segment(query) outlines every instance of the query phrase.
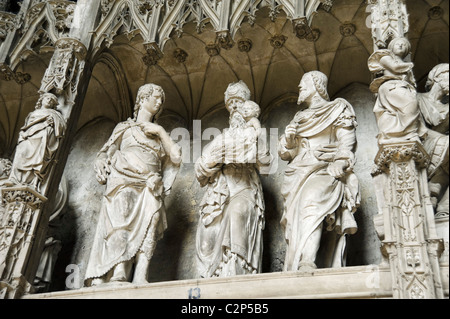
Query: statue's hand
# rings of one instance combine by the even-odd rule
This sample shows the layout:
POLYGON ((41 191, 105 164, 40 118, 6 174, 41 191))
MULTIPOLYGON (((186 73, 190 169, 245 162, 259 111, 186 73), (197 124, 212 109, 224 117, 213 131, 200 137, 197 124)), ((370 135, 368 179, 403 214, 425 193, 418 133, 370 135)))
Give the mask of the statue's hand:
POLYGON ((286 146, 288 149, 294 148, 295 146, 295 139, 297 131, 296 127, 293 125, 288 125, 285 130, 285 134, 286 146))
POLYGON ((345 170, 347 167, 348 166, 347 161, 343 160, 338 160, 334 162, 333 162, 328 165, 327 171, 332 177, 336 178, 340 178, 344 176, 345 174, 345 170))
POLYGON ((148 136, 159 136, 161 133, 162 126, 161 128, 161 126, 154 123, 150 123, 150 122, 144 124, 143 129, 144 133, 148 136))
POLYGON ((106 184, 107 178, 110 173, 110 170, 108 161, 105 159, 98 159, 95 163, 94 168, 96 173, 96 177, 97 179, 100 184, 106 184))
POLYGON ((213 168, 215 166, 220 163, 223 163, 225 154, 225 149, 223 148, 217 148, 210 152, 207 158, 207 165, 209 168, 213 168))

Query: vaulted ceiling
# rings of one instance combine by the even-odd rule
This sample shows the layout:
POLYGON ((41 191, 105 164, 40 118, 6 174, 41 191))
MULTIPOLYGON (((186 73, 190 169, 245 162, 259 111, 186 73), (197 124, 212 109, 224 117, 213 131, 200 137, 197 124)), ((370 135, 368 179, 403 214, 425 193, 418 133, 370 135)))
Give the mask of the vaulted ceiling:
MULTIPOLYGON (((298 38, 294 33, 292 23, 282 12, 273 22, 269 17, 269 13, 263 8, 257 12, 254 26, 244 21, 234 37, 234 46, 228 49, 221 48, 216 55, 206 50, 207 46, 215 41, 216 33, 208 23, 202 33, 197 32, 195 22, 187 23, 183 28, 183 34, 180 38, 174 33, 164 45, 163 56, 156 65, 147 65, 143 59, 146 53, 140 34, 130 40, 124 35, 116 36, 112 44, 98 53, 78 126, 80 128, 96 119, 105 117, 117 122, 130 117, 137 89, 144 83, 152 82, 161 85, 167 94, 163 117, 170 118, 179 125, 189 128, 193 119, 201 119, 223 108, 224 92, 229 83, 241 80, 247 83, 252 93, 252 99, 259 103, 264 112, 276 106, 281 101, 296 101, 298 91, 297 86, 304 72, 315 70, 320 70, 329 76, 329 92, 331 96, 339 95, 339 91, 355 81, 369 85, 371 76, 367 68, 367 60, 373 50, 371 32, 366 24, 369 14, 366 0, 335 0, 330 11, 319 9, 312 22, 311 29, 321 31, 316 41, 298 38)), ((422 83, 430 69, 438 63, 448 62, 449 48, 449 2, 445 0, 420 0, 407 2, 410 25, 409 38, 413 46, 412 58, 415 65, 416 78, 422 83), (442 8, 438 13, 436 7, 442 8)), ((16 71, 30 74, 32 79, 24 84, 0 79, 0 153, 11 154, 15 146, 19 129, 28 113, 33 110, 38 97, 40 82, 51 57, 51 52, 31 55, 17 66, 16 71)))

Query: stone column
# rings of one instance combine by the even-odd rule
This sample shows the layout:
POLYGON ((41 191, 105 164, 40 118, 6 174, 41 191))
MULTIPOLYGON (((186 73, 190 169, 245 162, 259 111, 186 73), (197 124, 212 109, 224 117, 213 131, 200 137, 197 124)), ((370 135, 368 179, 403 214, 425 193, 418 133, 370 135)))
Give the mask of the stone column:
POLYGON ((92 69, 89 53, 89 47, 91 35, 97 16, 100 1, 84 0, 78 0, 73 22, 68 38, 60 38, 55 45, 55 51, 43 78, 41 84, 40 93, 52 93, 57 96, 59 103, 58 108, 62 114, 67 124, 67 130, 56 152, 56 157, 38 189, 24 185, 15 185, 2 188, 1 195, 5 208, 0 220, 0 298, 20 298, 23 294, 32 293, 32 283, 36 273, 46 236, 49 218, 49 213, 46 209, 46 205, 55 197, 74 136, 78 119, 80 114, 92 69))
MULTIPOLYGON (((378 215, 374 216, 374 223, 381 242, 381 250, 385 258, 383 262, 389 264, 391 270, 393 291, 393 297, 401 299, 439 299, 444 298, 439 262, 439 258, 444 248, 443 241, 437 234, 433 208, 428 187, 427 167, 431 159, 419 141, 408 140, 405 136, 405 141, 397 140, 393 142, 386 141, 379 145, 379 150, 375 160, 375 168, 372 174, 375 187, 378 205, 378 215)), ((374 50, 386 49, 390 41, 398 37, 406 37, 409 28, 408 17, 405 0, 367 0, 371 13, 371 26, 374 45, 374 50)))
POLYGON ((443 240, 437 236, 434 218, 434 213, 429 194, 426 168, 429 162, 429 157, 419 142, 406 142, 381 145, 375 160, 376 168, 372 174, 375 185, 380 210, 378 217, 381 221, 377 230, 382 240, 382 252, 389 262, 392 275, 393 297, 401 299, 439 299, 444 297, 440 274, 439 257, 443 249, 443 240))

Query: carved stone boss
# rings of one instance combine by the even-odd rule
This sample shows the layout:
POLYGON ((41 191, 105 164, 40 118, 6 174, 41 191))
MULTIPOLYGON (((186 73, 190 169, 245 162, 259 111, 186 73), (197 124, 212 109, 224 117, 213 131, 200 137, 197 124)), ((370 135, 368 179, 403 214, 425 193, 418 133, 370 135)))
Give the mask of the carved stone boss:
POLYGON ((375 159, 376 167, 373 173, 380 209, 379 218, 382 218, 384 227, 379 227, 377 230, 382 240, 382 253, 388 259, 392 274, 393 297, 404 299, 439 299, 444 297, 440 275, 439 256, 443 250, 443 240, 437 238, 434 220, 434 214, 429 195, 426 169, 430 158, 419 142, 408 142, 406 143, 382 145, 375 159))

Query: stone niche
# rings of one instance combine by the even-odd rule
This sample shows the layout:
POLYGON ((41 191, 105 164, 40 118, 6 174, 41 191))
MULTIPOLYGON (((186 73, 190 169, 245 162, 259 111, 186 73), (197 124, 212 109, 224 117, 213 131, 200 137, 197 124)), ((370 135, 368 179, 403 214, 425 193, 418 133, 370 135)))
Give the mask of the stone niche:
MULTIPOLYGON (((68 181, 69 198, 59 233, 62 240, 62 249, 56 263, 51 290, 56 291, 81 287, 95 233, 104 186, 100 185, 95 178, 93 164, 96 154, 110 135, 116 123, 106 119, 97 119, 79 129, 70 153, 64 173, 68 181), (79 272, 71 286, 66 288, 66 280, 75 265, 79 272)), ((204 191, 199 185, 194 175, 193 152, 194 146, 191 139, 191 161, 183 163, 172 191, 166 201, 168 228, 162 240, 158 244, 150 268, 149 282, 160 282, 198 278, 195 269, 195 241, 198 218, 198 206, 204 191)), ((373 223, 373 217, 377 212, 375 195, 370 174, 377 148, 375 138, 377 129, 372 110, 375 98, 366 85, 354 83, 342 90, 332 98, 341 97, 347 99, 354 107, 358 121, 357 136, 358 141, 356 173, 361 183, 362 201, 361 206, 355 215, 359 228, 357 233, 349 238, 347 252, 347 266, 378 265, 381 261, 380 245, 373 223)), ((276 142, 298 109, 294 99, 288 99, 263 111, 261 118, 262 125, 271 135, 272 147, 276 157, 276 171, 261 178, 263 186, 266 205, 266 225, 264 233, 263 273, 274 273, 282 271, 285 253, 285 239, 279 222, 282 215, 283 204, 280 191, 283 180, 283 171, 287 163, 283 162, 276 153, 276 142)), ((221 130, 228 127, 228 113, 224 108, 208 116, 201 122, 201 131, 213 127, 221 130)), ((177 125, 161 117, 161 123, 169 132, 177 125)), ((203 140, 203 146, 209 141, 203 140)))

